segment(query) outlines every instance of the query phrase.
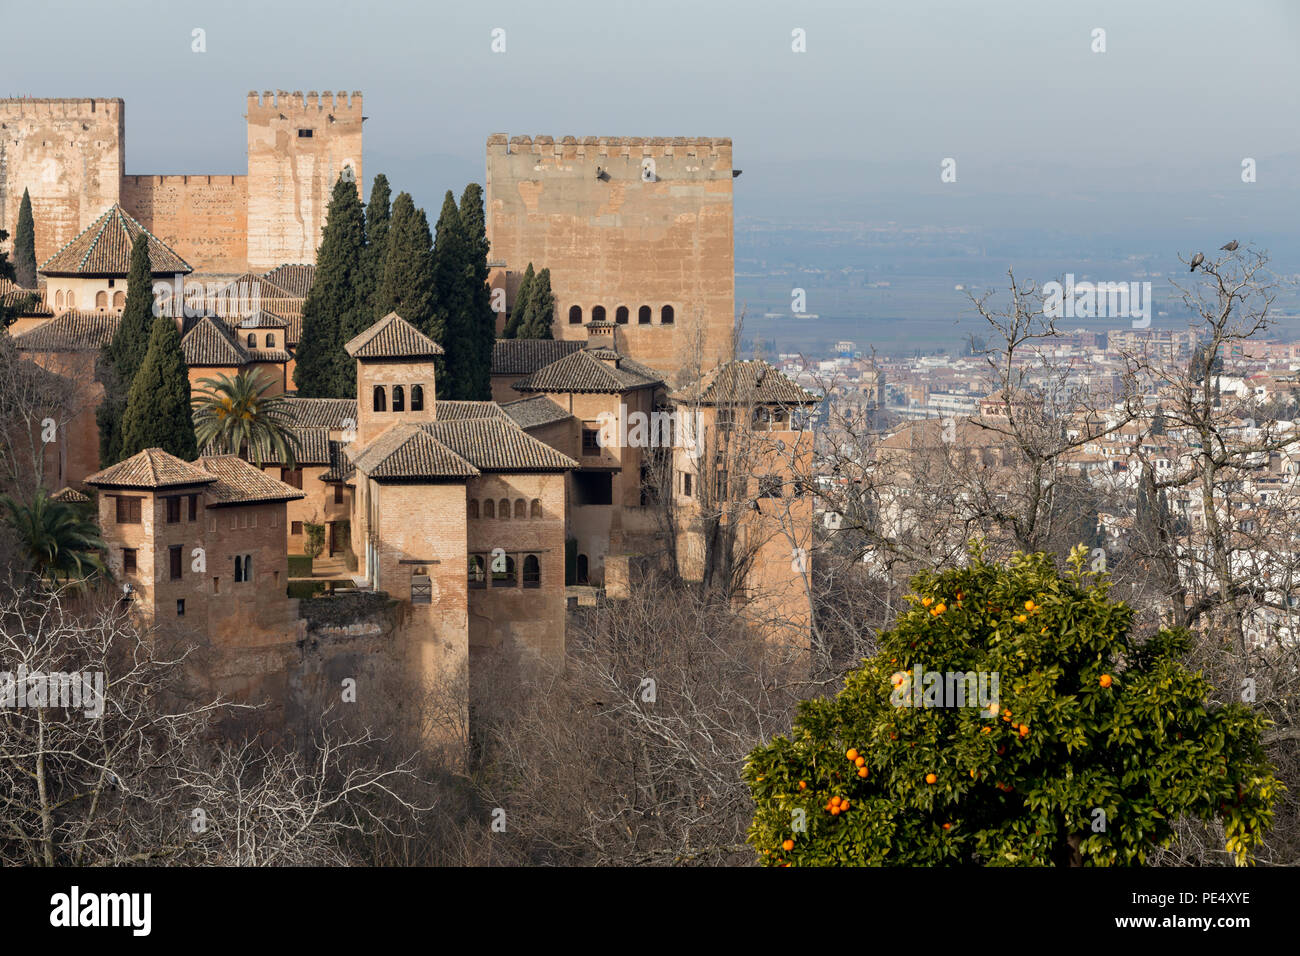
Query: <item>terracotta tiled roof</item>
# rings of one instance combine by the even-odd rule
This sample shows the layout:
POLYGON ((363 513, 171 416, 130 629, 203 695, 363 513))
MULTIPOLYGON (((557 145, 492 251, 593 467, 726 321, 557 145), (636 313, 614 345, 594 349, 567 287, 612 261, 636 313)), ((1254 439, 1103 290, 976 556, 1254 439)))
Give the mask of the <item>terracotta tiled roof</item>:
POLYGON ((51 500, 72 504, 85 504, 91 501, 90 497, 77 490, 70 487, 65 487, 53 493, 49 496, 51 500))
POLYGON ((449 421, 488 418, 502 418, 506 417, 501 405, 492 401, 464 401, 438 400, 436 403, 435 418, 440 421, 449 421))
POLYGON ((267 348, 249 349, 245 346, 250 362, 258 362, 282 364, 288 362, 292 357, 289 352, 283 349, 267 348))
POLYGON ((32 289, 24 289, 7 279, 0 279, 0 309, 21 309, 16 313, 18 317, 29 317, 52 316, 54 311, 46 304, 44 288, 32 289))
POLYGON ((403 423, 390 428, 359 452, 349 451, 356 469, 375 479, 410 480, 471 477, 479 474, 478 470, 467 460, 419 426, 403 423))
POLYGON ((804 405, 819 403, 819 398, 796 384, 764 360, 731 361, 708 372, 699 384, 682 390, 672 398, 684 401, 697 401, 703 405, 754 404, 804 405))
POLYGON ((226 325, 219 320, 206 315, 197 321, 194 327, 182 337, 181 347, 185 363, 190 367, 241 367, 250 361, 249 352, 239 343, 226 325))
POLYGON ((45 275, 59 275, 128 276, 134 239, 143 232, 148 238, 151 274, 155 276, 192 273, 192 268, 170 248, 151 234, 115 202, 95 222, 43 263, 38 271, 45 275))
POLYGON ((444 354, 442 347, 419 331, 395 312, 391 313, 355 337, 344 346, 348 354, 355 359, 372 359, 418 357, 430 357, 444 354))
POLYGON ((22 351, 66 351, 97 350, 108 344, 121 324, 121 314, 94 312, 67 312, 15 338, 15 345, 22 351))
POLYGON ((332 440, 328 442, 329 452, 329 469, 320 476, 320 480, 328 482, 347 482, 355 475, 355 469, 344 450, 344 446, 342 442, 332 440))
POLYGON ((206 507, 217 507, 240 504, 267 503, 305 498, 303 492, 267 474, 237 456, 229 455, 200 458, 198 464, 216 479, 206 491, 206 507))
POLYGON ((283 264, 264 274, 266 279, 288 291, 294 296, 305 299, 313 281, 315 268, 314 264, 283 264))
POLYGON ((577 462, 527 434, 512 422, 504 418, 498 419, 481 419, 426 423, 420 426, 441 443, 482 471, 556 471, 577 468, 577 462))
POLYGON ((663 375, 607 349, 575 351, 511 385, 515 390, 523 392, 619 393, 641 388, 654 386, 663 383, 663 375))
POLYGON ((492 357, 491 375, 529 375, 550 364, 584 347, 584 342, 569 340, 512 339, 500 339, 495 342, 492 357))
MULTIPOLYGON (((330 429, 321 427, 311 428, 291 428, 290 430, 297 443, 295 457, 297 466, 327 466, 331 464, 328 435, 330 429)), ((285 465, 266 442, 261 442, 261 448, 263 465, 285 465)), ((210 445, 201 450, 205 457, 220 457, 220 449, 210 445)))
POLYGON ((573 416, 543 394, 504 404, 500 407, 517 425, 525 430, 565 420, 573 416))
POLYGON ((106 469, 100 471, 86 478, 84 483, 97 487, 151 489, 211 483, 216 480, 213 475, 194 464, 188 463, 158 448, 150 448, 106 469))
POLYGON ((350 419, 355 428, 357 416, 356 400, 351 399, 288 397, 285 399, 286 409, 299 427, 324 427, 338 429, 344 428, 345 419, 350 419))
POLYGON ((288 320, 282 316, 265 310, 258 310, 252 314, 238 319, 238 327, 242 329, 266 328, 273 329, 288 327, 288 320))

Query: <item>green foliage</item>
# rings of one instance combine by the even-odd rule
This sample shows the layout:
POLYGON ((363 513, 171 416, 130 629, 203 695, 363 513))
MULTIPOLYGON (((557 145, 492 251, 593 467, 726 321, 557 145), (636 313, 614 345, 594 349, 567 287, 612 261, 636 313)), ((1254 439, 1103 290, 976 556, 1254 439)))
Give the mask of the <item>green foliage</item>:
POLYGON ((126 456, 122 454, 122 422, 131 385, 146 357, 154 318, 154 304, 147 236, 142 232, 133 242, 128 278, 128 292, 119 329, 103 351, 98 376, 105 389, 104 400, 96 410, 100 439, 100 463, 105 466, 122 460, 126 456))
POLYGON ((488 256, 490 248, 486 233, 484 204, 482 187, 476 183, 469 183, 463 192, 458 210, 466 259, 464 298, 467 365, 467 391, 462 397, 469 400, 491 400, 490 377, 492 353, 496 337, 496 316, 491 303, 491 291, 487 284, 489 275, 488 256))
POLYGON ((14 238, 14 282, 24 289, 35 289, 37 285, 37 265, 35 253, 34 224, 30 198, 28 190, 24 188, 14 238))
POLYGON ((21 501, 7 495, 0 497, 0 501, 7 511, 6 520, 16 533, 20 546, 28 561, 32 572, 54 585, 60 581, 81 581, 105 571, 102 554, 105 548, 95 521, 86 509, 50 498, 44 488, 38 487, 31 501, 21 501))
POLYGON ((434 279, 438 318, 442 325, 443 336, 438 340, 447 352, 444 360, 445 374, 439 381, 439 394, 454 400, 464 399, 472 394, 478 350, 474 339, 473 306, 467 294, 472 270, 463 226, 453 193, 448 190, 436 225, 434 239, 434 279))
POLYGON ((517 291, 515 303, 508 320, 503 330, 502 338, 513 339, 521 337, 519 333, 525 323, 531 295, 531 289, 535 279, 533 264, 529 262, 517 291))
POLYGON ((290 469, 296 468, 297 439, 292 430, 293 418, 288 400, 281 395, 269 394, 274 382, 272 378, 247 369, 232 376, 200 379, 201 390, 192 399, 197 446, 205 449, 211 446, 215 454, 236 454, 261 468, 269 453, 270 459, 290 469))
POLYGON ((198 457, 187 370, 180 345, 180 337, 175 320, 167 316, 159 316, 154 321, 144 362, 131 385, 122 419, 122 439, 121 458, 125 459, 145 449, 156 447, 184 460, 191 461, 198 457))
MULTIPOLYGON (((0 279, 13 280, 15 275, 13 264, 9 260, 7 251, 0 249, 0 279)), ((0 323, 6 329, 17 316, 17 310, 5 307, 4 303, 0 301, 0 323)), ((0 228, 0 247, 4 244, 8 237, 8 232, 0 228)))
POLYGON ((342 347, 348 340, 371 324, 365 269, 366 234, 364 214, 355 183, 341 177, 335 185, 328 210, 312 284, 303 306, 301 339, 296 355, 294 380, 299 394, 305 397, 355 397, 355 366, 342 347))
POLYGON ((410 195, 404 192, 399 194, 393 204, 380 287, 376 301, 375 318, 394 312, 440 343, 443 331, 435 315, 435 299, 432 240, 424 211, 416 208, 410 195))
POLYGON ((303 526, 307 538, 304 548, 305 554, 313 560, 321 555, 324 549, 326 529, 324 523, 304 522, 303 526))
POLYGON ((1173 821, 1184 816, 1222 822, 1229 854, 1246 863, 1271 823, 1273 802, 1281 788, 1259 742, 1266 721, 1241 703, 1217 704, 1212 686, 1178 660, 1190 644, 1186 632, 1168 629, 1141 645, 1129 635, 1133 611, 1107 598, 1107 579, 1087 573, 1084 548, 1072 552, 1069 572, 1060 574, 1046 555, 1015 555, 1006 567, 987 563, 973 546, 969 566, 915 577, 908 607, 879 639, 879 653, 850 674, 838 696, 803 702, 791 733, 753 751, 743 772, 757 805, 749 840, 768 865, 1140 865, 1154 847, 1170 843, 1173 821), (915 666, 926 672, 982 672, 999 675, 998 714, 972 707, 894 706, 892 688, 906 687, 915 666), (852 748, 865 760, 865 778, 845 755, 852 748), (832 797, 849 800, 849 810, 832 813, 832 797), (797 811, 806 813, 806 831, 796 829, 797 811))
POLYGON ((537 275, 530 291, 530 299, 524 324, 520 332, 519 338, 540 339, 553 339, 552 328, 555 309, 555 301, 551 288, 549 268, 543 268, 537 275))
POLYGON ((387 177, 382 173, 377 175, 372 183, 369 201, 366 206, 366 248, 365 252, 366 296, 366 313, 372 317, 382 317, 383 313, 378 311, 378 298, 383 276, 383 269, 387 246, 388 231, 391 218, 391 190, 387 177))

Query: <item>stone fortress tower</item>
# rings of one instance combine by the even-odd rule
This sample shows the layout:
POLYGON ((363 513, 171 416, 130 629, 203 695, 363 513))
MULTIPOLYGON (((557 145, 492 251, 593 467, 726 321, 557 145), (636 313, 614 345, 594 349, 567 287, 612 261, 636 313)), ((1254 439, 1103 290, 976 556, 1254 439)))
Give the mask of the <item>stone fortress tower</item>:
POLYGON ((262 272, 284 263, 313 263, 334 184, 346 167, 362 192, 362 94, 270 91, 247 96, 247 174, 128 175, 125 171, 125 104, 114 98, 0 99, 0 227, 13 236, 24 189, 31 193, 38 264, 45 261, 116 203, 200 272, 219 273, 262 272))

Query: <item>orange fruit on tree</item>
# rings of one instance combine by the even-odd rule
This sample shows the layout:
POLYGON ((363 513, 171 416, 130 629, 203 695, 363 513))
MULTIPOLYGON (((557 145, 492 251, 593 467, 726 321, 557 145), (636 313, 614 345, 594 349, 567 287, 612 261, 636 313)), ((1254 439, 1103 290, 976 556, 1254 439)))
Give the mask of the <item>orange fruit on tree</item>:
POLYGON ((800 780, 798 783, 799 790, 805 790, 807 786, 806 781, 800 780))
POLYGON ((1111 686, 1113 681, 1111 675, 1107 674, 1103 674, 1099 679, 1099 683, 1102 688, 1107 688, 1111 686))
POLYGON ((925 782, 932 785, 937 782, 937 775, 933 773, 928 773, 925 778, 925 782))
POLYGON ((946 831, 951 829, 952 828, 952 824, 947 822, 942 825, 942 828, 946 831))
POLYGON ((791 839, 786 839, 782 844, 782 849, 788 852, 794 849, 794 841, 791 839))
POLYGON ((1021 737, 1026 737, 1029 733, 1029 729, 1027 725, 1021 724, 1019 728, 1019 733, 1021 737))
POLYGON ((856 760, 858 756, 858 752, 852 748, 847 751, 846 756, 848 760, 852 761, 856 760))
POLYGON ((867 768, 864 766, 859 768, 857 772, 859 777, 863 778, 867 777, 869 772, 867 768))
POLYGON ((933 598, 929 597, 925 597, 922 601, 923 606, 930 607, 933 602, 933 598))
POLYGON ((1035 603, 1031 600, 1027 600, 1024 605, 1025 611, 1033 611, 1036 607, 1035 603))
POLYGON ((854 762, 856 766, 860 767, 864 766, 866 762, 863 756, 859 755, 854 762))
POLYGON ((977 773, 976 769, 972 768, 970 771, 970 775, 972 779, 978 778, 977 777, 977 773))

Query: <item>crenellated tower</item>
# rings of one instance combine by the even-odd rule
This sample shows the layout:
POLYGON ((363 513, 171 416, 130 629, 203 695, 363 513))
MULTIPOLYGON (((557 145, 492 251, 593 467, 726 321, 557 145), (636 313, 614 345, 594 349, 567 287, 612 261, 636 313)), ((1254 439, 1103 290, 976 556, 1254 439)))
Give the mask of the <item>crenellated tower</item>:
POLYGON ((286 262, 314 262, 334 185, 341 175, 350 175, 362 192, 362 94, 358 91, 333 93, 268 91, 260 95, 250 91, 247 101, 248 162, 247 257, 249 271, 260 272, 286 262))

